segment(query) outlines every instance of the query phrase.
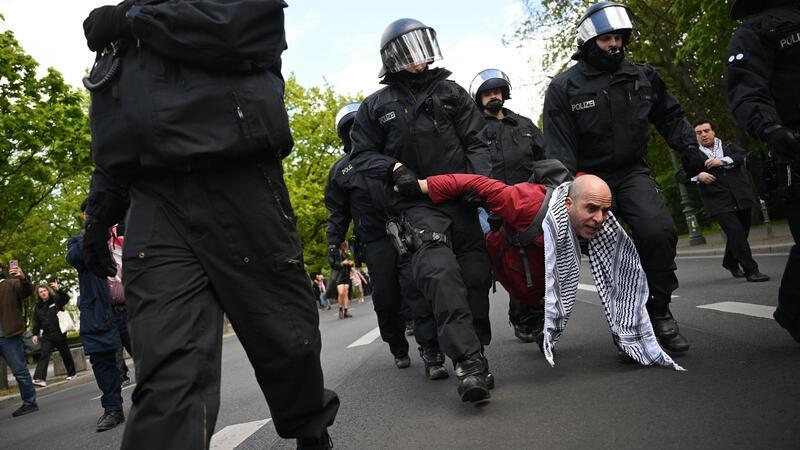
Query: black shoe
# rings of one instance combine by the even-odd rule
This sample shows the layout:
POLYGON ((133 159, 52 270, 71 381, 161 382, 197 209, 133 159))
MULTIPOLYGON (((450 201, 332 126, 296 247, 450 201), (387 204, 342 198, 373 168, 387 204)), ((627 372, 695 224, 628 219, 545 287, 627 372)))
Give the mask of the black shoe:
POLYGON ((536 336, 529 327, 517 324, 512 324, 514 328, 514 334, 521 342, 526 343, 530 343, 535 341, 536 336))
POLYGON ((483 350, 480 352, 480 356, 484 365, 485 369, 483 374, 486 382, 487 387, 491 390, 495 388, 495 382, 493 374, 489 370, 488 361, 485 356, 483 350))
POLYGON ((663 348, 671 352, 680 353, 688 351, 690 346, 687 339, 679 333, 679 329, 677 323, 672 316, 671 313, 667 313, 667 316, 655 316, 651 314, 651 322, 657 339, 663 348))
POLYGON ((731 275, 735 278, 744 278, 745 274, 743 270, 737 266, 738 267, 732 268, 725 268, 730 271, 731 275))
POLYGON ((780 326, 787 330, 792 337, 796 342, 800 343, 800 326, 793 325, 790 318, 782 311, 777 308, 773 314, 774 319, 780 326))
POLYGON ((487 401, 491 395, 488 387, 486 383, 486 378, 484 374, 486 370, 481 357, 478 354, 455 364, 455 373, 459 380, 459 383, 457 391, 463 402, 480 403, 487 401))
POLYGON ((17 417, 31 413, 39 410, 37 404, 31 404, 25 403, 13 412, 12 413, 12 417, 17 417))
POLYGON ((635 364, 638 362, 622 350, 618 349, 618 350, 617 354, 618 358, 622 364, 635 364))
POLYGON ((301 438, 296 439, 298 450, 325 450, 333 448, 333 444, 328 432, 326 428, 323 432, 321 437, 315 439, 301 438))
POLYGON ((442 365, 432 365, 430 366, 426 366, 425 369, 426 376, 431 380, 437 380, 449 378, 449 374, 446 368, 442 365))
POLYGON ((770 280, 770 277, 758 271, 758 269, 755 269, 755 270, 751 272, 746 275, 746 278, 748 282, 765 282, 770 280))
POLYGON ((395 358, 394 362, 398 369, 404 369, 409 367, 411 363, 409 357, 406 353, 406 355, 399 356, 395 356, 395 358))
POLYGON ((125 421, 125 419, 123 411, 119 410, 112 411, 106 410, 102 416, 98 419, 96 430, 97 432, 101 432, 109 430, 114 428, 125 421))

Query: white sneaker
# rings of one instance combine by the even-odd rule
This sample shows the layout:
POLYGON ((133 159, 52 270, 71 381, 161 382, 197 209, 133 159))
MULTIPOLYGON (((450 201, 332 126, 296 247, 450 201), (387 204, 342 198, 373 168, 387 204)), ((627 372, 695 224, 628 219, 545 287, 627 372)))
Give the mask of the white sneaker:
POLYGON ((42 380, 34 379, 32 383, 36 386, 42 387, 46 387, 47 385, 46 381, 42 380))
POLYGON ((76 376, 74 375, 72 376, 68 376, 64 379, 66 379, 66 381, 70 381, 76 378, 76 376))

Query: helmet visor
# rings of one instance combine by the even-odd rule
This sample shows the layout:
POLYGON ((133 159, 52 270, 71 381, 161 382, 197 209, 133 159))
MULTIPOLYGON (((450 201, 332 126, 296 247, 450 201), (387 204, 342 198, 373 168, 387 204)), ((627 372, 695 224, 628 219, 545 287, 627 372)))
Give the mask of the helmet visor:
POLYGON ((422 28, 408 32, 389 42, 381 51, 381 57, 386 73, 394 73, 399 72, 411 66, 425 63, 429 63, 442 58, 441 52, 436 38, 436 34, 434 30, 430 28, 422 28))
POLYGON ((599 10, 582 21, 578 26, 577 30, 579 43, 586 42, 597 36, 617 31, 632 30, 633 26, 625 7, 620 5, 612 5, 599 10))
POLYGON ((493 87, 505 86, 511 89, 511 84, 509 79, 505 73, 497 69, 486 69, 477 74, 470 85, 470 93, 472 97, 475 97, 479 91, 485 90, 484 84, 492 79, 497 81, 493 87))
POLYGON ((340 109, 335 118, 335 122, 334 124, 337 131, 338 132, 344 120, 347 116, 351 116, 355 114, 358 110, 361 104, 353 102, 346 105, 340 109))

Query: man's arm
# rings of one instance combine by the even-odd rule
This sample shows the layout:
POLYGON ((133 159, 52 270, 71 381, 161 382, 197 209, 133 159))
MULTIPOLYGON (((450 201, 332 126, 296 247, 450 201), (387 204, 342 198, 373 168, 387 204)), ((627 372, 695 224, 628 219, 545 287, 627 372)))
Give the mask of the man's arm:
POLYGON ((570 111, 570 106, 565 93, 560 87, 551 82, 547 89, 545 98, 543 126, 546 158, 560 160, 571 173, 575 174, 577 170, 577 156, 579 129, 570 111))
POLYGON ((364 101, 357 112, 351 134, 352 146, 350 161, 354 169, 368 177, 388 184, 392 177, 392 171, 398 160, 382 153, 386 143, 386 136, 384 131, 373 117, 370 102, 364 101))
POLYGON ((675 98, 668 91, 663 81, 655 70, 646 65, 645 72, 651 84, 655 100, 649 115, 649 119, 664 138, 670 147, 680 153, 687 176, 693 177, 703 170, 703 162, 706 158, 701 156, 693 129, 687 120, 684 109, 675 98))
POLYGON ((467 161, 467 172, 488 177, 491 173, 491 160, 486 133, 486 121, 472 98, 462 87, 454 83, 459 94, 458 99, 458 112, 455 118, 454 124, 463 147, 467 161))
POLYGON ((349 194, 335 181, 335 176, 340 164, 337 162, 331 169, 325 191, 325 195, 324 199, 325 205, 329 212, 326 233, 328 245, 339 247, 344 240, 352 218, 350 210, 349 194))
POLYGON ((465 190, 474 190, 483 199, 485 206, 512 226, 527 225, 532 220, 536 213, 532 207, 532 189, 542 189, 540 185, 525 183, 509 186, 500 181, 479 175, 459 174, 429 176, 426 181, 428 193, 435 204, 459 198, 465 190))

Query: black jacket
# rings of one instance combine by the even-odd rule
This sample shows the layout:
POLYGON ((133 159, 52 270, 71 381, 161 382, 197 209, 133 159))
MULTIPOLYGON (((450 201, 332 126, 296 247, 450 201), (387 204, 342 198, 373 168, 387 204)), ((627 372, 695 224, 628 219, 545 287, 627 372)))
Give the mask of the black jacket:
POLYGON ((132 20, 132 32, 136 42, 129 42, 121 62, 120 72, 108 86, 91 94, 90 121, 93 157, 96 167, 93 177, 87 212, 109 225, 119 222, 126 209, 124 188, 142 174, 172 171, 187 172, 246 159, 286 156, 293 145, 283 100, 284 84, 281 74, 281 54, 286 47, 283 9, 287 5, 281 0, 178 1, 146 0, 136 2, 143 6, 132 20))
MULTIPOLYGON (((602 71, 582 60, 554 78, 547 89, 544 106, 544 126, 546 157, 561 160, 571 172, 582 171, 609 177, 633 166, 643 164, 651 134, 650 124, 654 124, 669 146, 683 155, 685 159, 696 156, 696 139, 691 125, 687 122, 683 108, 669 92, 657 72, 650 66, 624 60, 616 72, 612 74, 602 71)), ((684 166, 692 176, 700 169, 696 160, 685 160, 684 166)))
MULTIPOLYGON (((446 69, 429 69, 422 76, 426 82, 414 92, 406 80, 405 73, 387 75, 383 81, 387 86, 367 97, 358 110, 351 136, 353 144, 350 160, 356 170, 387 185, 391 184, 393 167, 398 161, 410 168, 422 179, 433 175, 456 173, 471 173, 490 176, 490 157, 485 132, 486 123, 474 101, 464 89, 454 82, 446 79, 451 74, 446 69)), ((392 194, 392 200, 397 200, 397 196, 392 194)))
POLYGON ((735 118, 754 137, 765 140, 764 131, 769 125, 780 124, 800 128, 800 35, 800 5, 788 5, 769 9, 751 18, 734 31, 729 45, 726 74, 728 100, 735 118))
POLYGON ((383 209, 378 207, 372 196, 375 189, 382 189, 384 185, 368 179, 354 170, 348 154, 334 163, 330 171, 325 191, 325 204, 329 212, 327 224, 327 241, 329 245, 339 245, 344 241, 351 219, 355 221, 356 226, 355 234, 362 243, 366 243, 382 238, 386 236, 385 227, 387 216, 383 209))
POLYGON ((38 337, 41 331, 42 336, 50 340, 57 340, 64 339, 64 336, 60 329, 57 314, 59 311, 63 311, 65 306, 68 302, 68 298, 64 292, 59 290, 47 301, 43 301, 39 300, 37 295, 33 318, 32 333, 38 337))
POLYGON ((498 119, 484 110, 484 114, 487 124, 486 133, 491 155, 491 178, 502 181, 510 185, 528 181, 532 173, 532 166, 533 162, 544 158, 544 138, 541 132, 529 118, 517 114, 503 107, 503 120, 498 119))
MULTIPOLYGON (((750 209, 758 204, 754 188, 744 166, 748 151, 732 143, 723 143, 723 155, 731 158, 734 166, 728 167, 716 167, 712 169, 704 169, 703 171, 715 176, 717 181, 709 185, 698 182, 699 193, 707 214, 713 216, 725 212, 732 212, 750 209)), ((709 159, 702 151, 698 149, 704 160, 709 159)))

